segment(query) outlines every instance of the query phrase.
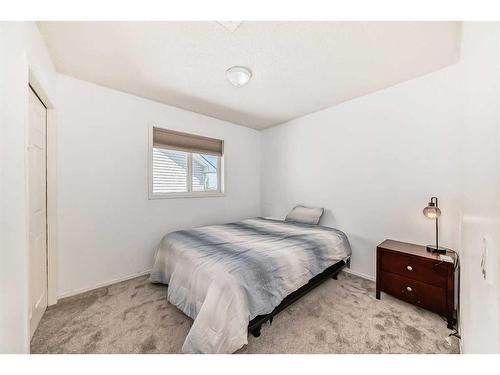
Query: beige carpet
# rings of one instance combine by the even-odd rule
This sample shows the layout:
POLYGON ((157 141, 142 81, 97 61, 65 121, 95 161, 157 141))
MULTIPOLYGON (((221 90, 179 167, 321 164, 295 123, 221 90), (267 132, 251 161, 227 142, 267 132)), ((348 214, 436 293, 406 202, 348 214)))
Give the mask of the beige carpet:
MULTIPOLYGON (((272 326, 266 324, 259 339, 249 335, 248 345, 242 348, 238 353, 458 353, 458 340, 453 337, 449 344, 446 340, 450 332, 441 317, 383 294, 380 301, 375 299, 374 283, 342 272, 337 280, 329 280, 275 317, 272 326)), ((140 277, 62 300, 56 305, 47 310, 31 342, 31 353, 179 353, 192 321, 175 307, 166 301, 167 286, 150 284, 147 277, 140 277)))

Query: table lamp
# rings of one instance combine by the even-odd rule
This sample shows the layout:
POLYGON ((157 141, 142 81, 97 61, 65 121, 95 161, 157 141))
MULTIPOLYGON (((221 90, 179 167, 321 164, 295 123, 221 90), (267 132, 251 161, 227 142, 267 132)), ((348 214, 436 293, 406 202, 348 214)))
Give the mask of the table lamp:
POLYGON ((438 197, 432 197, 427 207, 424 208, 423 211, 424 216, 431 219, 435 219, 436 241, 435 245, 427 245, 427 251, 432 252, 439 253, 443 254, 446 253, 446 249, 442 247, 439 247, 438 243, 439 235, 438 223, 438 219, 441 214, 441 210, 438 207, 438 197))

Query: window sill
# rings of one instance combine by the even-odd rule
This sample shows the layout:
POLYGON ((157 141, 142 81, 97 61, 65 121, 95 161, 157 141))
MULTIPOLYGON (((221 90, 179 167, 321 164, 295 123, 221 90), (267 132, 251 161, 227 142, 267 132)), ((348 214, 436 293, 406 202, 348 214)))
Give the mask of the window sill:
POLYGON ((156 194, 150 193, 149 196, 149 200, 162 199, 166 199, 189 198, 201 198, 220 197, 224 197, 226 193, 218 192, 200 192, 196 193, 172 193, 156 194))

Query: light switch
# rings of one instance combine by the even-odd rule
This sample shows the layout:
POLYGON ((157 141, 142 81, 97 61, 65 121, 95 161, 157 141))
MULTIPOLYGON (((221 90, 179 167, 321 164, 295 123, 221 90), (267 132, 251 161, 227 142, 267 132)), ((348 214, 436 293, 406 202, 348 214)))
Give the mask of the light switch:
POLYGON ((490 254, 490 242, 489 238, 486 234, 482 239, 482 246, 483 244, 481 263, 481 271, 484 281, 485 279, 488 285, 494 285, 494 279, 492 276, 495 272, 493 262, 493 258, 494 258, 493 254, 490 254))
POLYGON ((485 237, 483 237, 482 240, 482 246, 481 267, 481 272, 484 280, 488 279, 487 278, 487 241, 485 237))

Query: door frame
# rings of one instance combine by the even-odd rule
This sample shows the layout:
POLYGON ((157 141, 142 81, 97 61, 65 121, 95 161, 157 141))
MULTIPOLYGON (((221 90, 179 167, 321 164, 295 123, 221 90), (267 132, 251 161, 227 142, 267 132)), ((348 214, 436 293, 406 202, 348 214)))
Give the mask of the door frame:
MULTIPOLYGON (((46 223, 47 241, 47 300, 48 306, 56 304, 58 299, 57 292, 57 229, 58 231, 57 214, 57 139, 56 116, 54 101, 50 96, 48 91, 37 77, 36 72, 29 66, 28 81, 26 87, 27 98, 29 94, 29 90, 33 90, 45 106, 47 111, 46 122, 46 203, 47 219, 46 223)), ((29 135, 28 121, 29 111, 28 102, 26 102, 25 151, 25 173, 28 173, 29 164, 28 160, 28 133, 29 135)), ((29 221, 29 211, 28 207, 29 197, 29 188, 27 184, 25 193, 27 210, 26 214, 29 221)), ((27 235, 29 240, 29 225, 27 235)))

